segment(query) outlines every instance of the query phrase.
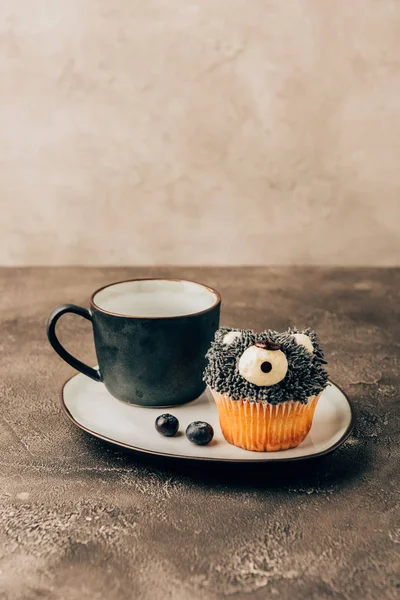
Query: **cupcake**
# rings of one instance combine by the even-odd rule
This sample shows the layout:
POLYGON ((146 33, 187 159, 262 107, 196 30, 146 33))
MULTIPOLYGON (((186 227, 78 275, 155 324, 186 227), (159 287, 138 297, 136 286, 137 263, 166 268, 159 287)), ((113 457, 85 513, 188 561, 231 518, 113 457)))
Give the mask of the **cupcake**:
POLYGON ((322 365, 326 363, 315 332, 309 329, 302 331, 292 328, 282 333, 270 330, 258 334, 250 330, 238 330, 222 328, 217 331, 207 355, 208 362, 203 378, 210 388, 217 405, 221 430, 226 440, 233 445, 252 451, 277 451, 296 447, 305 439, 310 430, 319 397, 328 383, 328 376, 322 365))

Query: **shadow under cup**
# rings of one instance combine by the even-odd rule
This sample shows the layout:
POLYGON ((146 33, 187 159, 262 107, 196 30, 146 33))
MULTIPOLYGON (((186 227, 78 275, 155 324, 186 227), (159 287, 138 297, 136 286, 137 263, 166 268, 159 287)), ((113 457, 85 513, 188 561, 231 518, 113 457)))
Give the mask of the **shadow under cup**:
POLYGON ((206 362, 205 355, 219 325, 221 299, 218 292, 207 286, 194 282, 176 279, 138 279, 108 285, 94 292, 91 298, 90 310, 71 304, 64 304, 54 309, 48 319, 47 332, 50 343, 58 354, 73 367, 95 380, 103 382, 110 393, 119 400, 136 405, 162 407, 186 403, 198 397, 206 389, 202 378, 206 362), (60 343, 56 334, 56 323, 62 315, 71 312, 92 321, 95 346, 99 369, 92 368, 71 355, 60 343))

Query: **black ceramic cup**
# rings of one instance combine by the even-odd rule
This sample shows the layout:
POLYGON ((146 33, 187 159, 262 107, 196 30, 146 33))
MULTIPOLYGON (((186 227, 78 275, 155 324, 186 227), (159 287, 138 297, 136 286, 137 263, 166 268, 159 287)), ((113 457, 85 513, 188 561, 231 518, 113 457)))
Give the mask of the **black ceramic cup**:
POLYGON ((211 288, 199 283, 177 279, 139 279, 110 284, 94 292, 90 298, 90 310, 71 304, 61 305, 54 309, 48 318, 47 331, 49 342, 57 353, 71 366, 96 381, 103 382, 110 393, 119 400, 140 406, 170 406, 185 403, 198 397, 205 388, 202 376, 205 365, 205 355, 218 327, 221 301, 219 293, 211 288), (95 346, 99 368, 92 368, 71 355, 60 343, 56 334, 56 323, 64 313, 74 313, 92 322, 95 346))

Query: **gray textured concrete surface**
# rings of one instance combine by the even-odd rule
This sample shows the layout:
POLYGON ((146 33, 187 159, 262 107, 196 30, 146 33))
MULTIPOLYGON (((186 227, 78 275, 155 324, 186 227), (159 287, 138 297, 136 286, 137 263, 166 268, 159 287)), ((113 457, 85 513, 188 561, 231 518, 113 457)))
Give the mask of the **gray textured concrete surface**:
MULTIPOLYGON (((400 270, 301 268, 158 268, 24 268, 0 270, 0 350, 0 596, 2 600, 94 600, 98 599, 189 600, 244 599, 322 600, 395 599, 400 588, 399 439, 398 383, 400 270), (223 296, 222 324, 256 328, 312 325, 318 330, 329 361, 329 374, 350 395, 356 409, 357 425, 348 443, 329 456, 291 465, 222 466, 171 461, 120 451, 77 430, 62 414, 59 403, 61 385, 73 372, 48 346, 43 325, 52 306, 65 301, 87 305, 90 292, 108 281, 157 273, 195 278, 218 288, 223 296)), ((60 327, 63 341, 83 358, 95 362, 89 323, 67 316, 60 327)))

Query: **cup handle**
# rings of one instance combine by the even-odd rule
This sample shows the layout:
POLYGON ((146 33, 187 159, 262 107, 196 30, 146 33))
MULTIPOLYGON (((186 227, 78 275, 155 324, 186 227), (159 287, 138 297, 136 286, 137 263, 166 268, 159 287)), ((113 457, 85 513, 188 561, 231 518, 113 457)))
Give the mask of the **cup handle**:
POLYGON ((71 366, 77 370, 98 382, 102 382, 102 377, 100 371, 87 365, 70 354, 60 343, 56 334, 56 325, 58 321, 64 314, 69 313, 76 314, 92 322, 92 316, 88 310, 79 306, 71 304, 64 304, 54 308, 49 317, 47 323, 47 336, 50 343, 53 348, 61 358, 71 366))

